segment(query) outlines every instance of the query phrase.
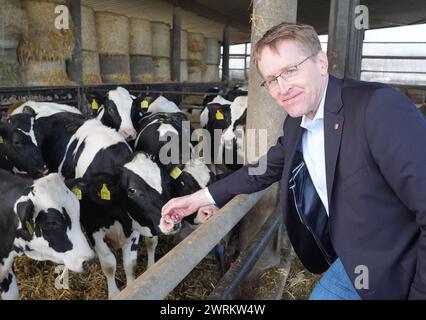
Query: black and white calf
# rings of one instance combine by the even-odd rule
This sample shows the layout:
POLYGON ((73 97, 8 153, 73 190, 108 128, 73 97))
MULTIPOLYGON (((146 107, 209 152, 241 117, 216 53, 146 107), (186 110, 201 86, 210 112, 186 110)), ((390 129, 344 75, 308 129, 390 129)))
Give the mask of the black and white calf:
POLYGON ((38 126, 35 122, 33 109, 28 108, 24 108, 21 114, 13 115, 7 119, 3 119, 0 123, 0 158, 1 168, 12 171, 16 173, 29 174, 32 178, 37 178, 46 174, 48 170, 42 155, 37 141, 39 133, 38 126))
POLYGON ((15 276, 12 268, 14 257, 24 255, 37 260, 48 260, 64 265, 69 269, 76 272, 87 271, 94 257, 94 253, 90 248, 80 228, 80 220, 79 203, 75 196, 66 186, 58 174, 51 174, 34 181, 18 177, 4 170, 0 170, 0 256, 0 292, 3 299, 19 299, 19 294, 15 276))
POLYGON ((130 94, 129 91, 122 87, 118 87, 114 90, 109 90, 105 97, 94 94, 88 94, 87 99, 93 112, 101 122, 107 126, 115 129, 127 140, 134 140, 137 133, 133 125, 132 118, 133 106, 135 103, 135 97, 130 94))
POLYGON ((228 169, 235 170, 241 167, 244 162, 243 139, 246 120, 247 100, 247 96, 237 96, 232 102, 225 99, 220 96, 218 96, 205 106, 200 116, 200 121, 201 127, 205 129, 209 132, 211 139, 211 150, 212 162, 219 164, 224 164, 228 169), (218 138, 216 131, 219 131, 220 135, 218 138))

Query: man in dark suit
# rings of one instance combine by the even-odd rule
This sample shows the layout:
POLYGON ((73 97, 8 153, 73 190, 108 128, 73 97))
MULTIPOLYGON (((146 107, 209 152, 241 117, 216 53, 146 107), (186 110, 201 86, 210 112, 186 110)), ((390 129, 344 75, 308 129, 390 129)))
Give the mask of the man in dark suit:
POLYGON ((316 32, 308 25, 283 23, 269 30, 255 46, 252 58, 264 80, 262 84, 276 101, 289 115, 284 123, 283 134, 265 156, 267 165, 266 172, 260 175, 250 174, 250 164, 224 179, 189 196, 173 199, 163 207, 162 216, 172 219, 180 219, 204 205, 212 203, 222 206, 237 194, 257 192, 277 181, 281 181, 281 203, 286 229, 295 251, 307 269, 315 273, 325 272, 311 295, 311 299, 426 299, 426 121, 407 97, 384 84, 363 82, 349 79, 338 79, 328 74, 327 55, 322 51, 316 32))

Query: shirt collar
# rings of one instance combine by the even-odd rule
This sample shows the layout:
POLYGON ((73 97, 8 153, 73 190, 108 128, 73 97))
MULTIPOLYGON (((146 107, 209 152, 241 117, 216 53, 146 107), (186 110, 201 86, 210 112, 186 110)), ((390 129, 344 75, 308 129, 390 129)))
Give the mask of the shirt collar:
POLYGON ((317 120, 320 120, 324 118, 324 110, 326 91, 327 93, 328 81, 324 91, 321 99, 320 104, 315 115, 313 119, 310 119, 305 115, 302 116, 302 120, 300 126, 305 129, 310 130, 313 124, 317 122, 317 120))

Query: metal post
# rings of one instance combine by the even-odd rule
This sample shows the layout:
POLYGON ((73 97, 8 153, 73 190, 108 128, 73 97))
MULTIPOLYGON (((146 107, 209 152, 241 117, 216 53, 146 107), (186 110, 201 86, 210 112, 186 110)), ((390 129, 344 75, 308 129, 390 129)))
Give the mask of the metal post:
POLYGON ((181 78, 181 70, 180 66, 181 56, 181 18, 181 13, 182 11, 180 7, 175 6, 173 12, 173 29, 172 44, 173 42, 172 51, 172 80, 180 82, 181 78))
POLYGON ((223 33, 223 46, 222 67, 222 81, 226 81, 225 82, 229 81, 229 53, 230 55, 229 48, 230 43, 229 34, 229 27, 225 26, 223 33))
POLYGON ((74 0, 69 2, 69 8, 71 17, 73 18, 75 34, 75 44, 71 59, 67 61, 67 68, 68 74, 70 79, 80 85, 84 84, 83 83, 83 69, 82 46, 82 39, 81 26, 82 28, 81 19, 81 0, 74 0))

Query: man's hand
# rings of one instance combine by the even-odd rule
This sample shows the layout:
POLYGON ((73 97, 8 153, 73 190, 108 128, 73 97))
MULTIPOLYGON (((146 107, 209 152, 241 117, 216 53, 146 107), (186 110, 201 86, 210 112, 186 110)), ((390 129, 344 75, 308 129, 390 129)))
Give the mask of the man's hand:
POLYGON ((179 221, 183 219, 183 218, 196 212, 200 207, 205 206, 210 204, 209 200, 205 194, 205 191, 202 189, 192 194, 182 197, 174 198, 169 201, 163 206, 161 214, 163 218, 172 219, 170 220, 179 221))

